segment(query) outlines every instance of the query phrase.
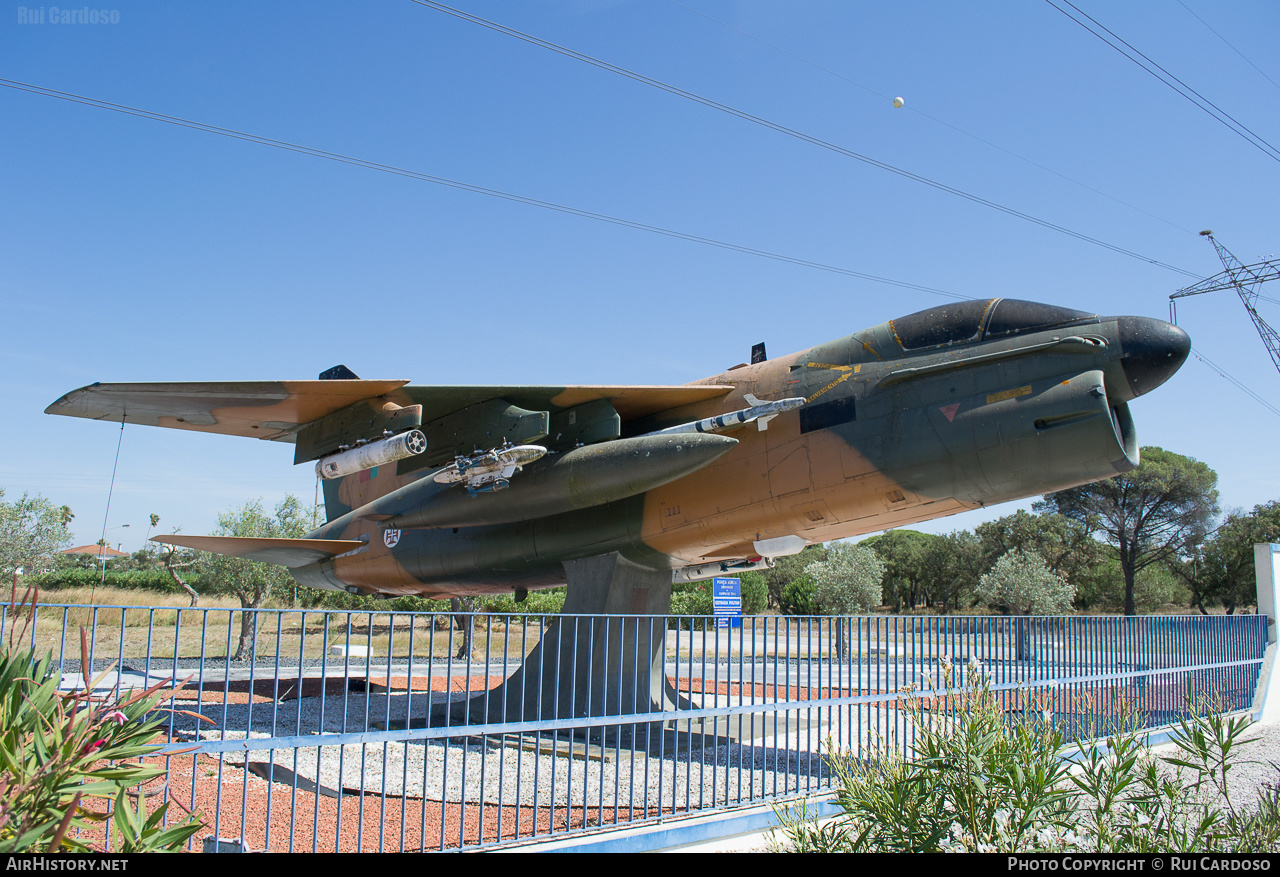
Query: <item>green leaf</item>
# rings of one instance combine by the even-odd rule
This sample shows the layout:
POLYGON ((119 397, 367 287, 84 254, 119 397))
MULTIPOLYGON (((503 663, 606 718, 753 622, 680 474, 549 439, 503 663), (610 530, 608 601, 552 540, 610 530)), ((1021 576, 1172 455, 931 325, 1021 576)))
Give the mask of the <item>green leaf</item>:
POLYGON ((141 834, 141 821, 127 801, 125 789, 120 789, 115 799, 114 813, 116 825, 120 833, 120 838, 122 843, 127 839, 131 840, 139 838, 141 834))

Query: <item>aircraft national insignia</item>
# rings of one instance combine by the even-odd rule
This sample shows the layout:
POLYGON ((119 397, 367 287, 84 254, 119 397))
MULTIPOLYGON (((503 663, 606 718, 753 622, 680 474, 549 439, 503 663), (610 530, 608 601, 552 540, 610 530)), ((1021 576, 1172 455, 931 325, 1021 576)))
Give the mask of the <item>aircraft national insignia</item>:
POLYGON ((384 543, 387 548, 393 548, 399 542, 401 535, 401 529, 388 529, 384 531, 383 538, 384 543))

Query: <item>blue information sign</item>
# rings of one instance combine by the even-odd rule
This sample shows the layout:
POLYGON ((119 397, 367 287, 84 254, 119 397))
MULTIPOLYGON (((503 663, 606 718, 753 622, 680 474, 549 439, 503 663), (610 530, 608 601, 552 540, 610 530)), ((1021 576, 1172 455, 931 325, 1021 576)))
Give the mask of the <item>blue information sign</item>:
POLYGON ((740 579, 729 577, 715 577, 713 581, 713 599, 714 613, 717 618, 716 626, 720 628, 741 627, 741 609, 742 605, 740 579))

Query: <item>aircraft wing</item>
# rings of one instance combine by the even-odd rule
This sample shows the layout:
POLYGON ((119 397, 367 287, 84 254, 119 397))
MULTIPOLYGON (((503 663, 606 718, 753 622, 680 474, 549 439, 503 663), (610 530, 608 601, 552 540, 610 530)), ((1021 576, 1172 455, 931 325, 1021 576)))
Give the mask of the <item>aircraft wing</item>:
POLYGON ((476 404, 502 399, 525 409, 554 411, 570 409, 591 402, 601 400, 609 402, 624 423, 674 408, 722 396, 733 390, 733 386, 715 385, 596 385, 562 386, 427 386, 409 385, 403 391, 414 403, 423 405, 423 423, 428 422, 476 404))
POLYGON ((421 414, 404 420, 405 426, 426 425, 456 414, 471 422, 483 406, 499 402, 534 411, 557 412, 600 401, 609 403, 623 423, 724 395, 734 388, 725 385, 629 386, 408 386, 408 381, 347 379, 257 382, 159 383, 97 383, 68 393, 48 407, 45 413, 291 442, 310 424, 314 440, 304 435, 305 450, 299 447, 299 459, 313 459, 343 444, 380 436, 385 424, 349 412, 386 405, 399 411, 406 407, 421 406, 421 414))
POLYGON ((361 540, 327 540, 295 538, 235 537, 168 535, 153 537, 152 541, 220 554, 281 565, 292 568, 300 567, 363 547, 368 543, 361 540))
POLYGON ((305 380, 268 382, 139 383, 93 384, 68 393, 48 407, 45 413, 181 429, 292 442, 298 428, 364 400, 381 396, 408 384, 403 380, 305 380))

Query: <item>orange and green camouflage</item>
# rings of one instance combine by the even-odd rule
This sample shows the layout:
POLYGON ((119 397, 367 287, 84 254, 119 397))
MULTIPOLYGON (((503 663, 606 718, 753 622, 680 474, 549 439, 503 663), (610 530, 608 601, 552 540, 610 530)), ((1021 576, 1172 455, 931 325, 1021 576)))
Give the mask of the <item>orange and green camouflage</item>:
POLYGON ((318 461, 341 475, 322 480, 327 522, 303 540, 242 540, 173 535, 159 541, 281 563, 304 585, 369 593, 438 597, 550 587, 566 582, 566 563, 615 554, 642 568, 691 579, 756 566, 813 544, 896 527, 1105 478, 1137 466, 1139 446, 1127 403, 1162 384, 1185 360, 1191 344, 1183 330, 1157 319, 1130 316, 1108 317, 1035 302, 996 298, 949 304, 902 317, 797 353, 748 363, 683 386, 418 386, 403 380, 363 380, 339 366, 314 381, 97 384, 70 392, 47 408, 49 413, 292 442, 297 463, 318 461))

